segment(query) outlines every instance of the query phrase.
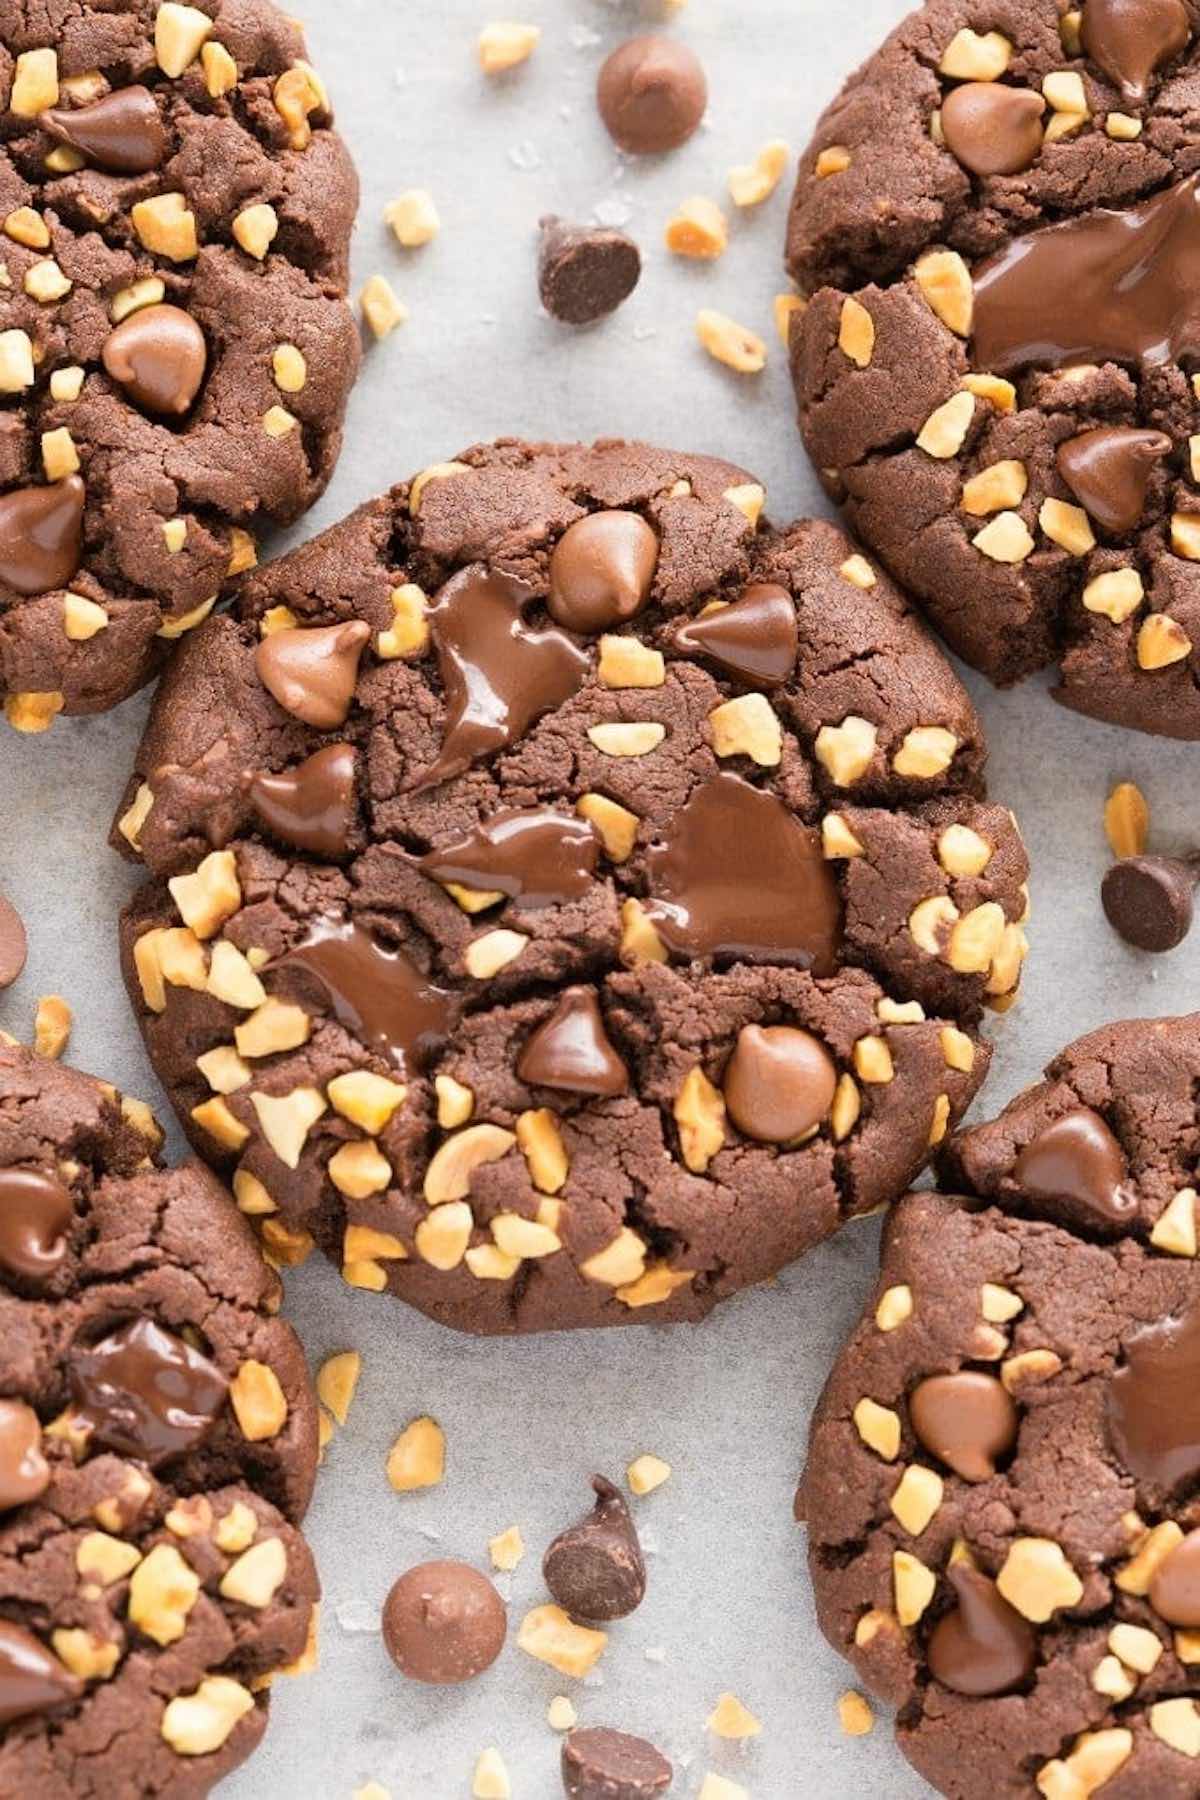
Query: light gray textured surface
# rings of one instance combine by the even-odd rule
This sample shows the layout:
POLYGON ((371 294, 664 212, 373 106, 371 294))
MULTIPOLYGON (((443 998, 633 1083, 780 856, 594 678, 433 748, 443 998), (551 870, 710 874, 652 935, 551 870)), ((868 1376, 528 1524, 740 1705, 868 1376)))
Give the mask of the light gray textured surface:
MULTIPOLYGON (((504 1753, 516 1800, 548 1800, 557 1792, 558 1739, 544 1723, 547 1700, 570 1685, 510 1646, 490 1675, 460 1691, 427 1691, 401 1682, 375 1630, 382 1597, 401 1568, 440 1554, 486 1563, 487 1538, 519 1522, 530 1552, 508 1587, 513 1623, 543 1597, 539 1556, 552 1534, 584 1508, 592 1469, 618 1476, 635 1453, 652 1449, 674 1465, 671 1483, 636 1506, 650 1559, 650 1596, 634 1618, 614 1628, 599 1673, 574 1693, 581 1719, 645 1733, 676 1758, 678 1795, 694 1796, 708 1767, 738 1779, 756 1800, 868 1794, 902 1800, 929 1792, 894 1754, 885 1720, 866 1741, 842 1738, 834 1706, 848 1673, 815 1632, 791 1498, 809 1413, 832 1355, 872 1275, 876 1232, 859 1224, 767 1289, 732 1302, 706 1326, 492 1343, 454 1337, 387 1300, 349 1290, 317 1259, 288 1278, 288 1311, 314 1361, 347 1346, 364 1353, 364 1375, 350 1422, 329 1452, 308 1524, 326 1589, 319 1674, 278 1685, 266 1747, 223 1791, 237 1800, 303 1795, 339 1800, 373 1777, 398 1800, 456 1800, 469 1795, 475 1755, 491 1743, 504 1753), (448 1477, 440 1489, 402 1500, 387 1487, 383 1460, 397 1430, 421 1411, 439 1418, 448 1436, 448 1477), (707 1740, 702 1723, 721 1689, 735 1690, 764 1721, 762 1737, 745 1752, 707 1740)), ((680 153, 642 167, 621 164, 595 118, 590 91, 601 55, 646 14, 602 0, 515 0, 518 15, 542 24, 542 45, 527 67, 491 84, 476 71, 473 44, 490 0, 306 0, 312 57, 328 81, 364 181, 356 280, 383 269, 412 310, 409 325, 368 354, 337 479, 306 531, 328 524, 402 475, 492 434, 576 437, 620 433, 729 456, 765 478, 776 519, 824 508, 794 432, 784 361, 771 327, 787 193, 733 224, 729 254, 713 267, 680 266, 660 248, 664 218, 690 193, 723 194, 725 171, 775 134, 801 148, 821 105, 905 9, 902 0, 692 0, 673 27, 697 47, 711 75, 711 123, 680 153), (630 303, 606 326, 575 336, 539 315, 534 280, 535 221, 545 210, 625 222, 645 248, 644 280, 630 303), (694 344, 692 316, 705 303, 725 309, 770 338, 770 368, 750 382, 713 365, 694 344), (409 185, 429 185, 443 217, 442 237, 420 253, 399 252, 380 222, 384 202, 409 185)), ((1036 687, 1002 697, 971 679, 992 739, 992 793, 1017 808, 1034 857, 1032 954, 1021 1004, 993 1027, 999 1053, 983 1103, 996 1110, 1067 1040, 1115 1016, 1181 1011, 1200 1003, 1200 939, 1154 965, 1109 935, 1096 896, 1106 858, 1099 813, 1111 780, 1134 777, 1149 796, 1164 847, 1187 843, 1200 750, 1134 738, 1060 713, 1036 687)), ((147 706, 144 695, 103 720, 58 722, 44 738, 0 737, 0 880, 32 927, 28 972, 0 1002, 0 1025, 25 1036, 37 994, 61 991, 77 1012, 71 1059, 163 1107, 118 986, 113 923, 133 879, 103 842, 147 706)))

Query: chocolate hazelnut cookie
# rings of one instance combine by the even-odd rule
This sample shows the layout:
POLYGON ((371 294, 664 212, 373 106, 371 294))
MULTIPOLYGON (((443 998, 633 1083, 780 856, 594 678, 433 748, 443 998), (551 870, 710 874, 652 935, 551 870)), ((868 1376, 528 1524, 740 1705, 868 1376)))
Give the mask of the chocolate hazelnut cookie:
POLYGON ((899 1747, 940 1793, 962 1800, 1041 1795, 1047 1800, 1192 1800, 1200 1781, 1200 1289, 1196 1257, 1200 1017, 1114 1024, 1073 1044, 999 1118, 950 1140, 941 1163, 944 1193, 912 1193, 887 1221, 879 1284, 835 1367, 815 1415, 796 1514, 808 1523, 810 1566, 822 1629, 873 1691, 898 1709, 899 1747))
POLYGON ((254 526, 295 520, 323 491, 340 448, 342 415, 358 362, 358 335, 345 299, 349 237, 357 200, 357 181, 297 26, 266 0, 203 0, 201 7, 153 0, 83 0, 69 6, 0 0, 0 479, 0 695, 10 724, 22 731, 44 730, 59 712, 96 713, 122 700, 157 669, 168 646, 209 612, 228 578, 255 563, 254 526))
POLYGON ((126 981, 153 1060, 197 1149, 224 1172, 273 1253, 299 1260, 317 1241, 356 1286, 391 1290, 439 1320, 482 1333, 700 1317, 719 1299, 775 1271, 855 1214, 895 1197, 978 1087, 988 1056, 976 1030, 983 1003, 1008 1004, 1020 976, 1026 859, 1010 814, 983 800, 981 727, 962 688, 891 586, 827 524, 766 525, 761 485, 730 464, 618 442, 564 447, 501 442, 431 468, 245 584, 236 610, 194 632, 159 694, 113 840, 154 873, 122 922, 126 981))
POLYGON ((825 113, 802 163, 788 232, 787 265, 810 304, 791 323, 791 359, 803 434, 813 460, 850 521, 963 657, 1002 686, 1058 662, 1057 698, 1083 714, 1171 737, 1200 739, 1200 349, 1195 291, 1200 265, 1200 180, 1193 151, 1200 126, 1200 11, 1180 0, 997 0, 989 6, 932 0, 900 25, 825 113))
POLYGON ((145 1106, 84 1075, 0 1042, 0 1792, 33 1800, 130 1800, 149 1794, 175 1800, 201 1796, 252 1752, 265 1728, 273 1674, 309 1663, 318 1584, 310 1552, 296 1528, 311 1493, 316 1461, 315 1409, 302 1352, 290 1328, 275 1317, 280 1284, 216 1179, 195 1161, 172 1171, 156 1165, 159 1129, 145 1106))

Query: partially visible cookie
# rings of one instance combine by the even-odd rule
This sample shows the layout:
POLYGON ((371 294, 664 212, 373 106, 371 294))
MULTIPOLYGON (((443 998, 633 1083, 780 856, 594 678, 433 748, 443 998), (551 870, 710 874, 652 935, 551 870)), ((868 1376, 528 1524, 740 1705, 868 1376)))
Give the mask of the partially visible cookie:
POLYGON ((482 1333, 689 1318, 783 1266, 851 1216, 895 1197, 978 1088, 989 1054, 976 1029, 984 1003, 1009 1004, 1022 967, 1026 859, 1010 814, 984 800, 982 731, 964 691, 890 585, 827 524, 766 525, 761 486, 728 463, 613 441, 589 448, 500 442, 431 468, 252 580, 234 614, 200 628, 161 689, 113 840, 157 877, 133 900, 122 929, 127 982, 151 1055, 198 1150, 226 1172, 273 1253, 301 1259, 316 1241, 355 1285, 391 1290, 440 1320, 482 1333))
POLYGON ((358 365, 358 334, 344 294, 358 183, 298 27, 268 0, 207 0, 206 9, 151 0, 87 0, 63 9, 12 0, 0 11, 0 396, 0 692, 10 724, 23 731, 43 730, 59 712, 94 713, 114 705, 155 672, 171 642, 206 616, 231 575, 253 564, 255 529, 296 519, 322 492, 339 453, 344 405, 358 365))
POLYGON ((1057 662, 1063 703, 1098 718, 1181 739, 1200 738, 1200 475, 1193 268, 1197 245, 1198 15, 1184 0, 1006 0, 987 9, 956 0, 931 0, 903 22, 828 108, 802 161, 788 232, 787 266, 810 304, 792 317, 791 360, 805 443, 831 495, 959 653, 1002 685, 1057 662))
POLYGON ((1113 1025, 1073 1044, 995 1120, 950 1140, 941 1165, 948 1194, 912 1193, 887 1223, 880 1277, 861 1322, 840 1355, 815 1414, 796 1514, 808 1523, 809 1562, 822 1629, 872 1690, 897 1709, 899 1747, 939 1792, 959 1800, 1040 1794, 1047 1800, 1075 1800, 1101 1790, 1106 1800, 1187 1800, 1196 1793, 1200 1738, 1200 1280, 1196 1260, 1200 1016, 1113 1025))
POLYGON ((311 1493, 316 1463, 315 1406, 301 1349, 291 1329, 276 1317, 280 1285, 214 1176, 194 1162, 172 1171, 156 1166, 159 1130, 144 1106, 69 1068, 0 1043, 0 1793, 31 1796, 201 1796, 251 1752, 265 1729, 271 1677, 306 1657, 319 1587, 310 1552, 296 1528, 311 1493))

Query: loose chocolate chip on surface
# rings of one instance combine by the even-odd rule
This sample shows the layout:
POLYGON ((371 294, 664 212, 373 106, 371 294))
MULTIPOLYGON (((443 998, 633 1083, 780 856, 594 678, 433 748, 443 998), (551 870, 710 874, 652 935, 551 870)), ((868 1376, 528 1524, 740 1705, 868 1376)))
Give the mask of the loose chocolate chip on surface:
POLYGON ((18 977, 24 968, 27 956, 27 937, 23 921, 12 903, 0 893, 0 990, 10 986, 18 977))
POLYGON ((436 1685, 458 1684, 476 1677, 494 1663, 506 1639, 507 1621, 505 1607, 492 1583, 467 1564, 443 1559, 417 1566, 399 1577, 388 1594, 383 1611, 382 1627, 386 1649, 401 1672, 412 1679, 436 1685))
POLYGON ((690 138, 702 120, 707 103, 707 81, 703 67, 693 52, 678 40, 649 34, 626 41, 611 54, 600 70, 597 91, 598 106, 604 124, 619 147, 634 154, 663 152, 678 147, 690 138))
POLYGON ((649 1800, 669 1790, 673 1779, 673 1766, 654 1746, 644 1740, 603 1726, 574 1729, 564 1741, 561 1759, 563 1786, 569 1800, 649 1800))
POLYGON ((547 1549, 543 1562, 545 1581, 556 1601, 575 1618, 591 1622, 605 1622, 626 1617, 640 1605, 646 1592, 646 1569, 633 1519, 619 1490, 604 1478, 596 1475, 591 1479, 597 1498, 590 1514, 560 1534, 547 1549))
POLYGON ((577 227, 553 216, 541 219, 538 280, 542 304, 555 320, 574 325, 591 323, 614 312, 633 292, 641 274, 641 257, 637 245, 628 236, 610 227, 577 227))
POLYGON ((1195 889, 1200 877, 1200 863, 1151 854, 1121 859, 1106 872, 1101 889, 1102 904, 1109 923, 1132 946, 1151 953, 1165 953, 1177 947, 1188 936, 1193 922, 1195 889))

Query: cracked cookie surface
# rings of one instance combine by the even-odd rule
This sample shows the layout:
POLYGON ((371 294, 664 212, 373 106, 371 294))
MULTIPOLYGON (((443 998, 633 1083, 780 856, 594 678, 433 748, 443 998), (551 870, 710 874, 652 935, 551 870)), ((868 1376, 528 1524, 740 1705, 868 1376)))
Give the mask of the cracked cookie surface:
POLYGON ((987 8, 932 0, 902 23, 826 111, 802 160, 788 231, 787 264, 809 305, 792 319, 790 353, 802 432, 815 466, 852 525, 915 596, 956 651, 1002 686, 1057 663, 1060 701, 1096 718, 1183 740, 1200 738, 1200 410, 1194 300, 1200 220, 1195 149, 1200 12, 1182 0, 1089 0, 1071 10, 1051 0, 999 0, 987 8))
POLYGON ((359 363, 358 334, 344 294, 358 183, 298 27, 266 0, 206 0, 203 7, 139 0, 100 5, 1 0, 0 12, 0 695, 9 723, 22 731, 43 731, 59 712, 96 713, 114 705, 157 671, 171 643, 209 612, 230 577, 254 564, 256 528, 293 521, 320 496, 337 459, 345 403, 359 363))
POLYGON ((938 1791, 957 1800, 1043 1795, 1045 1800, 1080 1800, 1098 1790, 1113 1800, 1182 1800, 1196 1792, 1200 1737, 1200 1615, 1195 1574, 1200 1557, 1200 1311, 1195 1184, 1199 1154, 1200 1016, 1112 1025, 1073 1044, 996 1119, 949 1140, 941 1162, 944 1193, 911 1193, 888 1219, 877 1287, 836 1364, 814 1416, 796 1514, 808 1524, 810 1568, 822 1630, 873 1691, 896 1708, 899 1747, 938 1791))
POLYGON ((215 1177, 194 1160, 173 1171, 155 1165, 161 1133, 145 1106, 76 1071, 0 1043, 0 1773, 0 1790, 38 1800, 200 1797, 252 1752, 266 1727, 269 1679, 293 1665, 308 1666, 319 1583, 299 1529, 317 1465, 315 1405, 300 1344, 275 1313, 280 1285, 215 1177))
POLYGON ((890 585, 828 524, 766 525, 761 486, 731 465, 639 445, 553 446, 500 442, 426 471, 246 584, 237 611, 194 632, 161 689, 113 839, 158 877, 133 899, 121 931, 128 987, 152 1056, 196 1148, 226 1173, 273 1255, 298 1262, 317 1242, 355 1285, 390 1290, 439 1320, 480 1333, 699 1318, 719 1299, 776 1271, 853 1215, 895 1197, 979 1086, 989 1053, 976 1028, 984 1003, 1006 1007, 1020 978, 1026 859, 1010 814, 983 798, 981 729, 964 691, 890 585))

